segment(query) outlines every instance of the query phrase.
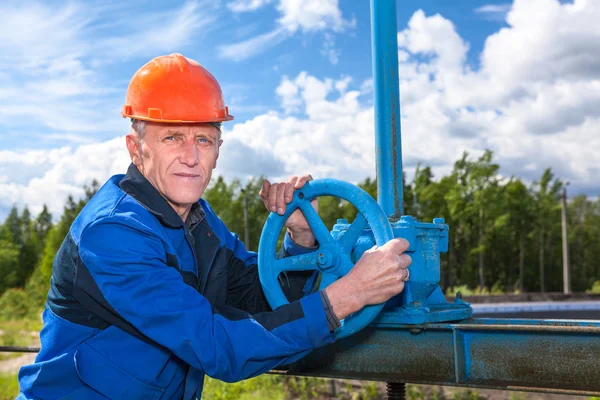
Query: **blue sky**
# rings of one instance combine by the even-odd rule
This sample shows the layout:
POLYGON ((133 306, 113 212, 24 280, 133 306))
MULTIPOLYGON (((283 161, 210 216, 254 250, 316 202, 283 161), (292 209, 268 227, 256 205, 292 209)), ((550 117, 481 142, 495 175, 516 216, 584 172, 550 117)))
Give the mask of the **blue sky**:
MULTIPOLYGON (((119 115, 128 81, 138 68, 157 55, 179 52, 204 64, 222 84, 227 105, 236 119, 225 127, 225 142, 216 175, 242 179, 261 174, 277 179, 304 172, 356 182, 374 174, 374 160, 369 1, 339 0, 200 0, 163 2, 11 2, 0 3, 0 48, 5 58, 0 70, 0 218, 14 204, 28 204, 35 213, 45 203, 58 213, 67 195, 81 196, 81 186, 94 178, 104 182, 111 174, 123 172, 128 162, 123 139, 129 125, 119 115)), ((418 163, 429 163, 440 177, 465 150, 476 156, 486 149, 494 150, 504 176, 518 175, 531 182, 550 166, 558 176, 571 182, 570 191, 596 196, 600 193, 598 158, 600 118, 600 7, 595 0, 536 0, 488 1, 398 0, 398 24, 404 164, 409 177, 418 163)))

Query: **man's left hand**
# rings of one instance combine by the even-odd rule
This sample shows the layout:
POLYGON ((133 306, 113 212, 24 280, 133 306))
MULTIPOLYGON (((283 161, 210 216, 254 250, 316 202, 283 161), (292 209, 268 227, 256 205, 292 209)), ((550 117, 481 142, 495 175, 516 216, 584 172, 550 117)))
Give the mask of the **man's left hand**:
MULTIPOLYGON (((313 179, 311 175, 304 175, 299 177, 293 175, 286 183, 275 183, 271 184, 268 180, 263 180, 263 186, 259 194, 268 210, 282 215, 285 213, 286 207, 293 199, 294 191, 303 187, 305 183, 313 179)), ((310 227, 306 219, 299 208, 290 215, 285 224, 292 239, 296 243, 305 247, 313 247, 316 243, 310 227)), ((318 212, 318 203, 316 198, 310 202, 314 209, 318 212)))

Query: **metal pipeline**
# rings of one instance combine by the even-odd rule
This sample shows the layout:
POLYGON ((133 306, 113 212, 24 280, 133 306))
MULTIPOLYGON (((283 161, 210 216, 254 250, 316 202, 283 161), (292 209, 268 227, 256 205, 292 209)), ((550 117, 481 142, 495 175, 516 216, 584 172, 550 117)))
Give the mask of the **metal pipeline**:
POLYGON ((287 366, 286 374, 393 382, 528 391, 594 396, 600 395, 600 321, 493 319, 470 319, 461 323, 435 323, 416 326, 393 323, 393 316, 384 311, 370 326, 352 336, 315 351, 302 360, 287 366))

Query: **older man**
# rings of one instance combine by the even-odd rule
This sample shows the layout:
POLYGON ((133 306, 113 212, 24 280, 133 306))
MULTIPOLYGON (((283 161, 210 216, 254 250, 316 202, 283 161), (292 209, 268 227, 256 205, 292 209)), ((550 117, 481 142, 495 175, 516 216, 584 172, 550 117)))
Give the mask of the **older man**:
MULTIPOLYGON (((19 373, 20 399, 193 399, 201 395, 204 374, 229 382, 255 376, 283 363, 293 362, 318 347, 332 342, 340 320, 367 305, 380 303, 402 291, 411 259, 402 253, 408 248, 405 240, 394 240, 363 255, 349 274, 325 289, 314 293, 315 274, 290 276, 283 287, 291 303, 272 311, 265 299, 257 274, 256 255, 247 251, 201 197, 216 166, 222 141, 220 123, 233 119, 223 101, 221 89, 214 77, 197 62, 175 54, 153 59, 135 74, 129 86, 123 116, 132 118, 132 132, 127 135, 126 144, 132 163, 125 175, 112 176, 77 217, 56 256, 40 339, 43 346, 34 364, 22 368, 19 373)), ((287 232, 283 245, 283 256, 305 253, 317 244, 300 210, 286 221, 287 232)), ((260 193, 268 209, 283 214, 295 190, 312 178, 304 176, 279 184, 265 183, 260 193)))

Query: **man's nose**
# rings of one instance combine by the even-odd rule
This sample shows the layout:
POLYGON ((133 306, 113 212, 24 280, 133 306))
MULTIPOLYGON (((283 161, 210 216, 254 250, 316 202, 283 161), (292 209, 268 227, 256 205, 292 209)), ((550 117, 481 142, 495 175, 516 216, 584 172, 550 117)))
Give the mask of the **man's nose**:
POLYGON ((182 152, 180 156, 180 161, 184 164, 188 166, 192 167, 198 164, 199 160, 199 152, 195 142, 193 141, 186 141, 183 146, 182 152))

